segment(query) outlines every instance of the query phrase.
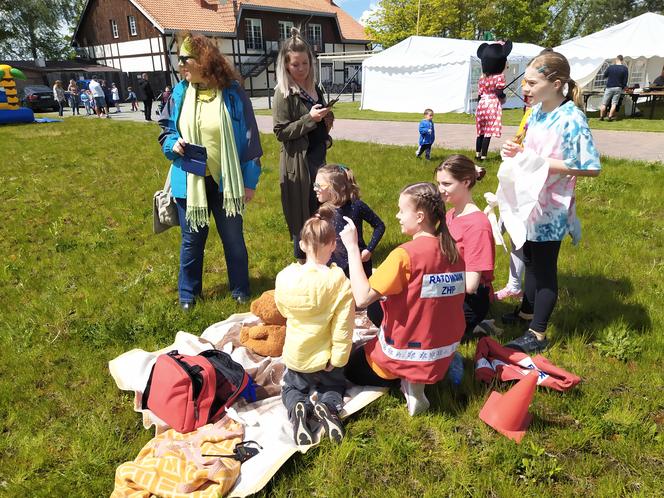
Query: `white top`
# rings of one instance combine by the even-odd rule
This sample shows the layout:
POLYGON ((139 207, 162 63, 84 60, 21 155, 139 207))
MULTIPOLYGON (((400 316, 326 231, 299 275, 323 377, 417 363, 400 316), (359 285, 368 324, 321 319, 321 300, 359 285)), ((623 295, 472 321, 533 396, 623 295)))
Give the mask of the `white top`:
POLYGON ((104 93, 100 83, 92 80, 89 84, 89 89, 92 93, 93 97, 104 97, 104 93))

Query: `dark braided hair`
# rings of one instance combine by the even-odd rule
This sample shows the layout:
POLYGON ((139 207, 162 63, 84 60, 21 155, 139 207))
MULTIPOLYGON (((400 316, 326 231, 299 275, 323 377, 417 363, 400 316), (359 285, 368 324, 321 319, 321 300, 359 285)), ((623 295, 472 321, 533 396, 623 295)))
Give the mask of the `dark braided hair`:
POLYGON ((409 185, 401 191, 401 195, 406 195, 410 197, 415 205, 415 209, 423 211, 427 219, 435 228, 435 233, 439 239, 440 248, 443 253, 452 264, 456 263, 459 259, 459 255, 456 244, 449 231, 446 222, 446 213, 445 206, 440 193, 437 188, 432 183, 424 182, 409 185))

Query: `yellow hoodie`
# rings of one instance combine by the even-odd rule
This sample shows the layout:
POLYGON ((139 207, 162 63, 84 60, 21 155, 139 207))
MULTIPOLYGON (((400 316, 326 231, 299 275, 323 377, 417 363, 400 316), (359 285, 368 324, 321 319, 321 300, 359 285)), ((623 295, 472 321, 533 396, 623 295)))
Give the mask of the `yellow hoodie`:
POLYGON ((276 277, 275 292, 276 305, 280 312, 287 320, 286 336, 282 358, 288 368, 297 372, 311 373, 323 370, 328 362, 335 367, 343 367, 347 362, 351 350, 354 319, 354 303, 349 282, 342 270, 334 264, 330 267, 309 263, 303 265, 294 263, 281 271, 276 277))

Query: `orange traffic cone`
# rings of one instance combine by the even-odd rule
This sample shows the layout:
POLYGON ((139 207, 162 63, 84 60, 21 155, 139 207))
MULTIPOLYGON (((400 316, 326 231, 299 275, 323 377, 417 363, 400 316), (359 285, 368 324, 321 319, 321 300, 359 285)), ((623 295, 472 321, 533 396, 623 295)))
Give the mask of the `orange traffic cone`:
POLYGON ((479 414, 480 419, 505 436, 519 443, 523 437, 532 419, 532 415, 527 411, 535 392, 538 378, 537 372, 532 372, 521 380, 517 384, 504 394, 492 391, 490 395, 479 414))

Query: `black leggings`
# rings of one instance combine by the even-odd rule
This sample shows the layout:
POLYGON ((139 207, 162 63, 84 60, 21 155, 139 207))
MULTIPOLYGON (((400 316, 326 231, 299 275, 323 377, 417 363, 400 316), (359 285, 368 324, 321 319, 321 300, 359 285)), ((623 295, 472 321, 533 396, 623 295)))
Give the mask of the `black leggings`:
POLYGON ((362 386, 367 386, 389 387, 395 385, 398 380, 390 380, 384 379, 376 374, 371 368, 366 359, 364 345, 352 351, 347 364, 345 367, 344 373, 347 379, 354 384, 362 386))
POLYGON ((534 315, 529 327, 534 331, 545 333, 549 319, 555 307, 558 295, 557 264, 561 241, 534 242, 526 241, 523 248, 525 267, 525 288, 521 308, 522 312, 534 315))
POLYGON ((478 135, 476 139, 476 153, 480 153, 482 157, 486 157, 488 153, 489 144, 492 137, 490 136, 478 135))
POLYGON ((488 313, 490 304, 490 288, 480 284, 475 294, 466 294, 463 307, 466 325, 465 336, 471 335, 476 326, 484 320, 488 313))

